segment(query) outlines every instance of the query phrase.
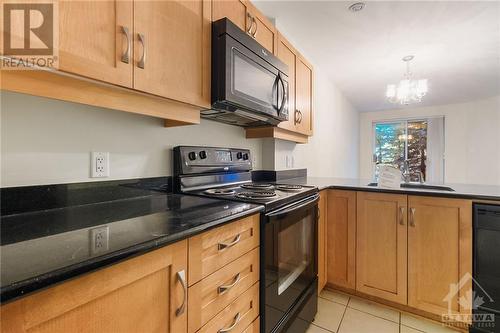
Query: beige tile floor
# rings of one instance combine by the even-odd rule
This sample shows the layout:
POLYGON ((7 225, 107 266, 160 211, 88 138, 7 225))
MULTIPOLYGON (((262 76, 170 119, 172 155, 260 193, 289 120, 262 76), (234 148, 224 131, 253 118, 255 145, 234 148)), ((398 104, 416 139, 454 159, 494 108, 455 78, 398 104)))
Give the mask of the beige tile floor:
POLYGON ((373 302, 341 293, 332 291, 323 290, 318 299, 318 312, 313 323, 306 333, 419 333, 458 333, 437 323, 416 316, 411 316, 373 302))

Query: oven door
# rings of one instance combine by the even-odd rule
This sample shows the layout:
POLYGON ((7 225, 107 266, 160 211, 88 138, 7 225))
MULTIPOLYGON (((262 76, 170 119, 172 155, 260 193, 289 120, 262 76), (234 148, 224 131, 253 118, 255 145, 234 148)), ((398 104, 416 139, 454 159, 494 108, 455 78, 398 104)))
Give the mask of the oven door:
POLYGON ((261 263, 264 285, 261 291, 264 309, 264 332, 271 332, 278 324, 283 325, 279 322, 298 301, 306 290, 316 281, 317 273, 317 233, 318 203, 319 195, 315 194, 298 202, 265 215, 261 254, 262 254, 261 263))

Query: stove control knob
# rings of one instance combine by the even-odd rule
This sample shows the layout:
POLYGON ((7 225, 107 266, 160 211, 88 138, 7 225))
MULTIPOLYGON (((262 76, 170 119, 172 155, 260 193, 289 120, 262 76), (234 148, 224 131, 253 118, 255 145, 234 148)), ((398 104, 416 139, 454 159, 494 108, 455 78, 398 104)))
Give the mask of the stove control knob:
POLYGON ((242 159, 243 155, 243 153, 241 152, 237 152, 236 156, 238 160, 239 159, 242 159))
POLYGON ((249 158, 249 157, 248 153, 244 153, 246 154, 243 154, 243 158, 244 160, 248 160, 249 158))
POLYGON ((196 154, 195 152, 191 152, 188 154, 188 158, 192 161, 196 159, 196 154))
POLYGON ((199 157, 202 159, 206 159, 207 158, 207 154, 206 151, 200 151, 199 153, 199 157))

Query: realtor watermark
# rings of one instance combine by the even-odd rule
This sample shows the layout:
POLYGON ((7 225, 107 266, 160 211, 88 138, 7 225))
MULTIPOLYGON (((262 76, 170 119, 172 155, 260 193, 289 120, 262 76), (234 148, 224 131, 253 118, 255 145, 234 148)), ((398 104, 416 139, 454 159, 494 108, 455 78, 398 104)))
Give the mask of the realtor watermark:
POLYGON ((466 273, 457 284, 450 284, 450 291, 442 301, 447 302, 447 308, 448 312, 442 315, 442 322, 447 325, 454 326, 461 325, 465 328, 470 324, 477 328, 495 328, 495 315, 492 313, 475 311, 483 307, 487 307, 495 301, 492 298, 480 284, 474 279, 470 273, 466 273), (463 311, 463 313, 458 313, 453 311, 453 306, 458 301, 459 306, 463 311), (473 284, 474 288, 466 289, 473 284))
POLYGON ((2 32, 3 36, 1 65, 2 69, 11 69, 16 70, 23 69, 54 68, 58 68, 58 6, 57 2, 16 2, 2 1, 1 16, 3 21, 2 28, 2 32))

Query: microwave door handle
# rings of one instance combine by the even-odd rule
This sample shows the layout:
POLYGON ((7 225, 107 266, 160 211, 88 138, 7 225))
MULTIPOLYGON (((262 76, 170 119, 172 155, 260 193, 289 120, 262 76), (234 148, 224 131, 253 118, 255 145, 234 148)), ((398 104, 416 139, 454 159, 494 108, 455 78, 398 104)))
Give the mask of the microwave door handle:
POLYGON ((287 95, 284 82, 279 73, 278 77, 282 86, 282 89, 283 91, 281 105, 278 110, 278 116, 282 112, 286 103, 285 104, 287 96, 287 95))
POLYGON ((267 217, 272 217, 276 216, 283 215, 301 208, 316 202, 319 200, 319 195, 317 194, 310 199, 304 201, 297 204, 293 204, 289 206, 285 206, 285 207, 277 211, 266 214, 267 217))
POLYGON ((279 87, 280 75, 278 72, 278 77, 277 75, 276 79, 273 84, 273 91, 275 86, 276 88, 276 107, 275 105, 276 110, 279 110, 279 87))

